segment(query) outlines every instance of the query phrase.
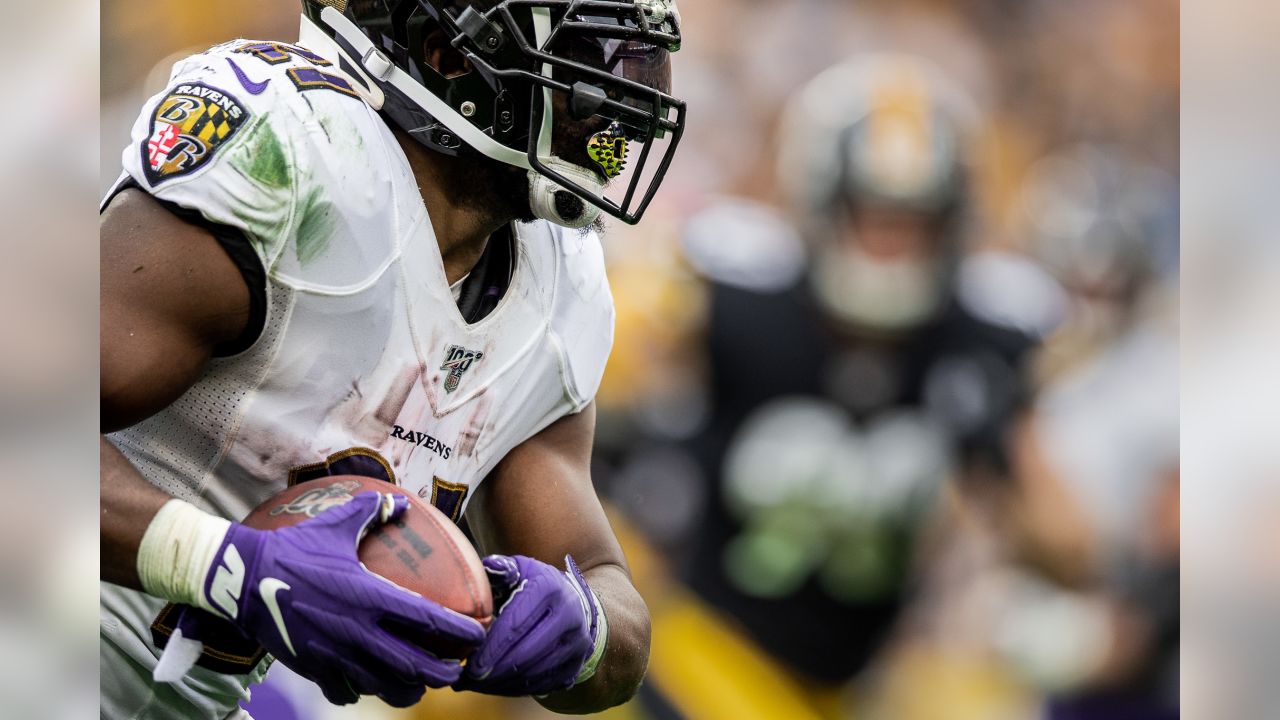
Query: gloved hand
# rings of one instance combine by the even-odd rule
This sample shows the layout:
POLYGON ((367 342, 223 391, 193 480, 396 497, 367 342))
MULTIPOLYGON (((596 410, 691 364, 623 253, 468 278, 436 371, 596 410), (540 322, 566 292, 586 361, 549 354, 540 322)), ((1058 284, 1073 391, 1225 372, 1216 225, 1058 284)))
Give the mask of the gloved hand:
POLYGON ((461 679, 452 685, 455 689, 507 696, 540 695, 568 688, 589 678, 603 652, 606 636, 604 614, 573 559, 566 555, 566 572, 530 557, 493 555, 483 558, 498 609, 483 644, 470 657, 461 679))
MULTIPOLYGON (((294 671, 318 684, 329 701, 338 705, 354 702, 360 694, 376 695, 393 706, 406 707, 420 700, 425 686, 442 687, 458 680, 462 669, 458 660, 442 659, 396 635, 396 626, 412 628, 451 646, 478 646, 485 638, 481 623, 441 606, 368 572, 357 559, 357 544, 371 526, 391 521, 408 507, 404 496, 367 492, 294 526, 273 530, 257 530, 233 523, 204 582, 204 596, 209 605, 294 671)), ((180 631, 198 636, 209 615, 188 606, 176 625, 180 631)))

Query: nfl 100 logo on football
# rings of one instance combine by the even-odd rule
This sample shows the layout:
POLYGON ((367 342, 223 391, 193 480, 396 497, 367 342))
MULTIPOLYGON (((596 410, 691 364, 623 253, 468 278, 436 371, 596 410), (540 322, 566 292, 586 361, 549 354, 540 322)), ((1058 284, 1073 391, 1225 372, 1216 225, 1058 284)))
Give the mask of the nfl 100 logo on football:
POLYGON ((456 390, 463 374, 469 370, 473 364, 481 360, 485 356, 482 352, 470 350, 458 345, 450 345, 445 352, 445 360, 439 369, 449 371, 444 383, 444 388, 447 393, 451 393, 456 390))
POLYGON ((361 486, 358 482, 348 481, 340 481, 324 487, 310 490, 291 501, 273 508, 270 512, 271 517, 283 514, 304 514, 310 517, 314 517, 319 513, 332 507, 343 505, 353 498, 352 492, 361 486))

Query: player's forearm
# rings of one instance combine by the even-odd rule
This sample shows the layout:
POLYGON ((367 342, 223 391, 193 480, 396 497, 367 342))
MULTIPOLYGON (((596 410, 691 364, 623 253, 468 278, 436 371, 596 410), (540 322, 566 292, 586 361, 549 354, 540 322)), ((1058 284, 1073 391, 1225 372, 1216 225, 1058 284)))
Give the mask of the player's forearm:
POLYGON ((146 481, 138 470, 103 436, 100 440, 100 535, 101 579, 138 590, 142 589, 137 570, 137 556, 139 547, 146 530, 157 512, 172 497, 146 481))
POLYGON ((148 483, 133 465, 105 437, 100 440, 101 466, 101 579, 141 591, 170 601, 211 609, 203 592, 204 581, 231 526, 229 521, 174 498, 148 483))
POLYGON ((598 712, 627 701, 634 695, 644 677, 648 662, 651 634, 649 613, 644 601, 635 589, 626 573, 617 565, 607 565, 585 571, 584 576, 599 599, 607 617, 608 633, 606 649, 594 676, 570 690, 554 693, 538 699, 542 705, 555 712, 578 714, 598 712))

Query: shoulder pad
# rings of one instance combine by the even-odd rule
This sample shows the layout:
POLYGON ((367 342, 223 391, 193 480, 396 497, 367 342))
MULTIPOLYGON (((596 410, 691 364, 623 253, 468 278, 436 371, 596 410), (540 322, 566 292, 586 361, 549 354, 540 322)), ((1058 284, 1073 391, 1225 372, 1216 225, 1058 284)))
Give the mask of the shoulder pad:
POLYGON ((793 286, 803 274, 806 260, 805 248, 797 231, 772 208, 750 200, 725 198, 694 215, 685 226, 683 241, 685 255, 692 267, 709 280, 741 289, 765 293, 779 292, 793 286))
POLYGON ((199 212, 210 221, 240 229, 253 241, 266 267, 270 268, 287 235, 296 200, 295 149, 290 137, 280 135, 268 117, 281 114, 277 78, 264 75, 256 83, 236 61, 249 65, 234 54, 234 41, 176 62, 165 89, 145 104, 134 126, 130 145, 122 153, 123 168, 141 187, 159 198, 199 212))
POLYGON ((344 252, 342 243, 329 241, 346 227, 372 228, 373 218, 394 216, 384 208, 393 201, 390 192, 372 192, 372 188, 388 188, 392 164, 380 144, 395 141, 373 111, 358 96, 347 79, 326 59, 301 47, 277 42, 235 40, 177 62, 165 89, 148 101, 134 126, 131 145, 123 152, 124 169, 146 190, 157 197, 197 211, 212 222, 241 229, 253 243, 269 273, 300 285, 340 286, 359 282, 367 264, 375 266, 394 246, 390 233, 365 232, 366 243, 384 243, 384 247, 345 248, 367 260, 356 268, 347 257, 323 261, 323 256, 344 252))
POLYGON ((981 321, 1021 332, 1034 338, 1044 338, 1066 318, 1068 301, 1066 293, 1051 275, 1026 257, 1004 251, 982 251, 963 260, 958 271, 956 290, 958 302, 963 309, 981 321))

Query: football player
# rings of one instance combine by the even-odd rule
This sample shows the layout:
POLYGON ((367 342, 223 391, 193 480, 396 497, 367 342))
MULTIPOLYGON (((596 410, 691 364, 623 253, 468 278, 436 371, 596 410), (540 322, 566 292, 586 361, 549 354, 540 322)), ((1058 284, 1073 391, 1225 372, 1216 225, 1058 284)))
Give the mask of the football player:
MULTIPOLYGON (((1034 517, 1040 530, 1074 538, 1069 505, 1045 506, 1043 493, 1019 474, 1017 442, 1025 422, 1028 392, 1022 372, 1035 338, 975 310, 958 293, 967 208, 966 103, 940 73, 917 57, 889 55, 855 58, 821 73, 788 101, 779 151, 781 179, 803 224, 798 233, 757 205, 749 232, 715 209, 695 219, 686 230, 691 262, 711 278, 707 347, 713 413, 691 450, 707 479, 709 496, 684 567, 686 581, 708 605, 727 614, 749 639, 730 652, 724 639, 702 645, 698 668, 718 667, 732 683, 745 646, 761 650, 759 667, 785 667, 776 677, 803 679, 799 692, 778 691, 779 682, 743 681, 741 690, 784 717, 848 716, 834 697, 875 658, 910 599, 917 558, 951 483, 997 509, 996 524, 1034 517), (750 235, 757 256, 715 251, 715 237, 750 235), (1052 511, 1045 523, 1025 497, 1052 511)), ((653 670, 652 683, 680 706, 682 681, 666 674, 666 662, 653 670)), ((727 636, 709 614, 703 626, 681 618, 694 639, 727 636)), ((660 616, 655 631, 667 632, 660 616)))
POLYGON ((596 392, 611 345, 614 313, 594 221, 604 214, 635 224, 659 185, 684 126, 684 104, 670 95, 669 55, 680 47, 680 19, 672 0, 306 0, 299 43, 234 40, 176 63, 167 86, 144 106, 122 158, 125 171, 104 202, 101 220, 101 364, 102 716, 109 718, 243 718, 237 705, 274 657, 316 684, 337 705, 375 694, 395 706, 412 705, 429 686, 535 697, 550 709, 571 712, 597 711, 630 698, 643 676, 649 649, 649 618, 588 476, 596 392), (342 474, 372 475, 426 499, 457 522, 465 518, 484 552, 497 614, 489 628, 374 577, 359 564, 354 550, 365 529, 403 513, 405 498, 370 492, 290 528, 263 532, 234 522, 289 482, 342 474), (475 647, 465 666, 440 648, 475 647), (404 639, 428 636, 426 648, 404 639))

